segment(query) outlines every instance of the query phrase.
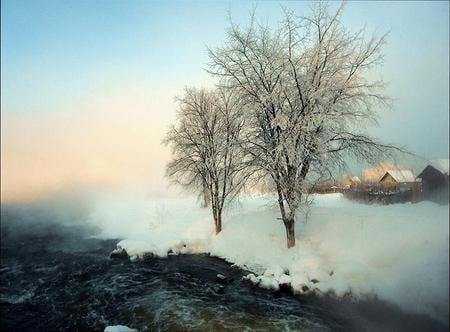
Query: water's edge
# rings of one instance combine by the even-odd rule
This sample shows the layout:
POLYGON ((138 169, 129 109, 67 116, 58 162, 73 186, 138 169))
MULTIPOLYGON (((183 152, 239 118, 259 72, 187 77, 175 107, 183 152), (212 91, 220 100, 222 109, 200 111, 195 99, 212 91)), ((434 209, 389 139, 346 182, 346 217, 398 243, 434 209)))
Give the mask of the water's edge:
POLYGON ((356 302, 350 299, 336 299, 329 296, 296 296, 282 291, 274 292, 261 289, 241 279, 247 272, 219 258, 206 255, 172 255, 166 258, 148 258, 142 261, 114 260, 109 259, 109 254, 116 246, 118 239, 104 240, 89 238, 93 230, 76 227, 58 226, 28 230, 4 227, 2 220, 0 284, 0 331, 103 331, 105 326, 123 324, 142 331, 231 330, 293 330, 316 331, 328 330, 339 331, 446 331, 447 327, 436 321, 423 316, 406 314, 396 307, 375 299, 369 299, 356 302), (226 276, 226 282, 219 282, 216 278, 218 273, 226 276))

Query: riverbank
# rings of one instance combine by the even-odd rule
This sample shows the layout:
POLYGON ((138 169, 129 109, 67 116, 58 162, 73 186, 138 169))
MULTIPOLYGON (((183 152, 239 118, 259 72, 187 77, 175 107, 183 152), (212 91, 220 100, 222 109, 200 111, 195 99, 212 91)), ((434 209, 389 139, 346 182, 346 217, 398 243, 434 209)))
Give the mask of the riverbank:
MULTIPOLYGON (((316 306, 318 319, 322 319, 321 310, 332 302, 337 304, 331 309, 331 317, 336 313, 340 321, 351 320, 344 326, 379 326, 387 320, 375 313, 381 312, 390 319, 398 331, 412 322, 417 326, 432 326, 432 331, 448 325, 444 314, 441 324, 423 315, 439 312, 448 305, 447 291, 448 237, 447 211, 432 204, 409 204, 384 207, 363 205, 343 200, 338 196, 322 196, 312 209, 307 222, 299 221, 297 225, 297 245, 294 251, 285 249, 284 230, 277 220, 277 209, 264 197, 245 199, 227 211, 223 233, 215 237, 208 210, 196 208, 195 199, 161 200, 113 194, 86 199, 89 205, 73 199, 28 204, 2 205, 2 286, 8 308, 22 308, 19 317, 28 317, 26 312, 45 316, 47 311, 57 318, 54 308, 63 308, 65 320, 87 321, 100 327, 97 319, 110 325, 122 324, 134 327, 127 315, 134 317, 133 310, 127 309, 120 315, 124 301, 136 290, 152 298, 145 290, 155 279, 154 289, 158 295, 165 296, 167 287, 166 272, 176 281, 178 265, 190 260, 190 254, 200 254, 202 273, 194 278, 201 284, 205 282, 200 275, 210 275, 215 288, 219 287, 215 279, 218 273, 226 275, 228 270, 213 271, 215 256, 223 258, 227 269, 234 265, 242 275, 231 284, 238 294, 245 290, 267 294, 266 306, 260 311, 270 313, 273 299, 287 296, 301 303, 312 300, 321 302, 316 306), (329 292, 319 290, 322 296, 307 295, 295 296, 278 291, 266 291, 241 278, 251 272, 268 277, 267 281, 274 281, 266 270, 288 272, 292 282, 295 276, 306 276, 311 288, 329 286, 339 290, 339 280, 344 290, 351 289, 354 298, 327 295, 329 292), (149 262, 159 265, 156 276, 152 276, 147 262, 109 261, 108 254, 122 241, 110 239, 122 239, 135 246, 135 255, 139 255, 142 245, 154 255, 149 262), (334 271, 329 279, 319 278, 314 283, 312 272, 321 271, 334 271), (64 290, 66 280, 83 294, 71 296, 72 289, 64 290), (85 297, 89 300, 90 311, 75 304, 85 297), (369 295, 355 292, 360 284, 372 290, 369 295), (44 300, 51 304, 30 306, 30 301, 44 300), (103 317, 120 317, 124 319, 106 321, 103 317), (102 312, 101 305, 112 306, 105 309, 109 314, 102 312), (50 279, 44 288, 38 283, 50 279), (30 283, 22 282, 32 276, 30 283), (403 305, 408 300, 411 307, 403 305), (143 270, 134 273, 135 268, 143 270), (111 297, 111 287, 115 295, 111 297)), ((140 299, 152 310, 150 298, 140 299)), ((240 311, 251 310, 253 299, 240 311)), ((175 300, 183 291, 174 289, 175 300)), ((185 288, 197 291, 196 286, 190 285, 185 288)), ((229 310, 219 300, 221 310, 229 310)), ((16 318, 15 311, 5 316, 16 318)), ((280 316, 278 324, 287 323, 280 316)), ((198 293, 206 296, 199 285, 198 293)), ((191 276, 188 266, 184 272, 191 276)))
POLYGON ((95 212, 91 216, 92 224, 100 225, 107 220, 110 227, 101 234, 106 238, 120 234, 127 239, 117 244, 133 258, 148 254, 164 258, 169 253, 208 253, 250 271, 262 279, 261 285, 268 288, 277 289, 281 283, 286 283, 297 293, 313 290, 323 294, 332 293, 339 297, 350 293, 360 299, 375 296, 400 307, 407 312, 414 314, 425 314, 448 325, 448 207, 429 202, 398 204, 387 206, 361 204, 346 200, 341 194, 315 195, 315 202, 307 216, 301 215, 296 225, 297 243, 296 248, 286 249, 284 229, 278 218, 278 211, 271 197, 244 198, 225 213, 223 231, 216 237, 208 210, 197 208, 195 200, 161 200, 150 203, 145 200, 128 201, 111 197, 99 203, 95 212))
POLYGON ((76 226, 46 225, 37 221, 38 231, 30 225, 29 232, 22 228, 7 227, 8 232, 2 232, 0 280, 0 331, 58 331, 62 330, 101 331, 108 325, 126 325, 139 331, 210 330, 246 330, 361 331, 421 331, 425 330, 446 331, 445 327, 439 323, 423 316, 406 314, 393 306, 378 300, 354 302, 349 300, 312 296, 296 297, 281 291, 273 292, 257 287, 242 279, 248 272, 230 264, 221 259, 202 254, 194 255, 170 255, 166 258, 153 257, 133 262, 126 260, 110 260, 108 254, 119 240, 103 240, 91 237, 94 229, 76 226), (226 281, 217 281, 217 273, 226 276, 226 281))

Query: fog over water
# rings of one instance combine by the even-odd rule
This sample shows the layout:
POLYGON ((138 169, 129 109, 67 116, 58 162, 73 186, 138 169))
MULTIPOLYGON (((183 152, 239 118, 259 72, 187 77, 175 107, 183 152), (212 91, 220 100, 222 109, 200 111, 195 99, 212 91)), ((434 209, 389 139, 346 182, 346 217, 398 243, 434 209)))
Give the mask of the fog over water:
POLYGON ((421 315, 406 314, 391 304, 373 299, 355 302, 345 299, 336 299, 325 297, 297 297, 287 294, 275 293, 255 287, 241 279, 245 272, 221 260, 203 255, 171 256, 163 259, 154 258, 141 262, 112 261, 107 257, 117 240, 101 240, 87 236, 99 234, 95 228, 83 226, 82 220, 86 218, 84 204, 72 198, 68 201, 60 198, 45 203, 12 205, 2 208, 2 226, 0 286, 0 326, 5 330, 36 331, 60 330, 103 331, 105 326, 119 324, 137 328, 141 331, 165 330, 239 330, 244 329, 329 331, 393 330, 398 331, 447 331, 445 324, 421 315), (217 284, 216 273, 226 274, 230 281, 225 285, 217 284))
MULTIPOLYGON (((357 325, 356 331, 363 326, 372 326, 375 330, 387 326, 419 331, 434 326, 435 330, 446 329, 441 324, 448 324, 448 282, 441 277, 448 269, 448 250, 441 244, 446 235, 438 231, 446 208, 442 206, 434 206, 436 220, 429 220, 430 226, 428 230, 422 222, 415 231, 411 228, 404 232, 405 236, 401 237, 395 229, 396 220, 390 220, 392 226, 380 219, 384 226, 379 228, 386 234, 372 234, 370 241, 366 234, 375 223, 368 223, 363 227, 364 221, 359 219, 376 211, 383 216, 383 207, 355 207, 353 202, 343 202, 334 209, 334 224, 327 214, 327 209, 332 209, 335 203, 331 200, 320 204, 313 213, 320 217, 299 225, 299 245, 311 242, 307 235, 314 229, 330 240, 322 245, 331 245, 356 227, 354 242, 362 244, 360 253, 368 252, 374 275, 380 272, 383 277, 382 286, 386 288, 377 290, 389 298, 398 298, 399 308, 391 302, 386 303, 372 299, 342 304, 324 301, 317 309, 319 313, 325 308, 335 315, 357 325), (347 216, 353 225, 342 223, 342 209, 351 208, 347 216), (386 268, 386 264, 393 266, 386 269, 396 273, 384 275, 381 271, 386 268), (436 243, 422 240, 436 234, 436 243), (376 238, 386 238, 386 243, 379 247, 376 238), (439 321, 430 321, 428 314, 433 311, 440 314, 431 316, 439 321), (440 307, 423 307, 429 300, 440 307), (424 262, 424 258, 428 257, 424 269, 415 262, 424 262), (430 252, 430 248, 437 248, 434 257, 430 252), (358 232, 366 227, 367 232, 358 232), (398 310, 407 309, 406 313, 398 310)), ((159 231, 158 226, 173 231, 165 235, 169 240, 176 230, 169 226, 172 222, 179 223, 182 218, 189 220, 197 216, 192 225, 195 231, 196 222, 206 218, 208 211, 203 211, 198 215, 199 208, 195 203, 195 199, 175 201, 149 194, 139 194, 134 190, 120 193, 92 191, 68 192, 32 202, 3 203, 1 213, 2 245, 13 248, 21 238, 32 247, 39 245, 36 253, 27 256, 48 254, 50 266, 58 260, 59 250, 74 255, 92 250, 81 239, 97 238, 112 239, 128 238, 145 240, 147 235, 159 231), (57 248, 52 241, 53 236, 59 241, 57 248), (39 251, 42 242, 46 251, 39 251)), ((226 217, 225 230, 238 231, 235 227, 239 214, 226 217)), ((392 217, 410 206, 392 205, 385 215, 392 217)), ((246 225, 242 234, 236 233, 238 244, 256 225, 246 225)), ((423 208, 433 212, 433 203, 425 202, 416 205, 418 211, 423 208)), ((100 253, 106 259, 109 252, 115 247, 116 240, 100 253)), ((421 220, 411 217, 414 212, 404 211, 410 218, 410 222, 415 224, 421 220)), ((239 209, 246 219, 252 218, 252 213, 239 209)), ((11 250, 5 257, 15 257, 11 250)), ((264 219, 262 215, 255 214, 254 218, 264 219)), ((275 234, 283 229, 276 225, 275 234)), ((350 246, 341 250, 353 251, 350 246)), ((270 248, 275 252, 283 248, 270 248)), ((262 249, 262 256, 269 254, 262 249)))
MULTIPOLYGON (((207 48, 220 46, 224 42, 228 12, 238 24, 247 24, 254 2, 220 1, 211 2, 115 1, 98 0, 91 2, 44 0, 37 1, 7 0, 1 2, 1 214, 2 240, 10 235, 9 241, 22 234, 33 235, 26 244, 33 245, 33 236, 38 237, 46 251, 44 237, 57 234, 62 228, 82 225, 81 237, 98 236, 108 239, 130 238, 143 240, 155 222, 163 224, 181 220, 198 208, 194 195, 170 184, 165 177, 165 167, 171 153, 161 142, 170 124, 174 122, 177 106, 174 97, 182 94, 185 86, 212 87, 217 83, 206 72, 208 59, 207 48), (171 200, 180 200, 178 212, 169 211, 171 200)), ((401 155, 389 161, 412 169, 416 174, 432 159, 448 158, 449 138, 449 2, 350 2, 346 6, 343 22, 351 31, 365 27, 368 34, 389 32, 384 52, 384 65, 369 74, 389 81, 386 94, 393 98, 392 110, 380 110, 379 125, 367 129, 382 141, 404 147, 413 155, 401 155)), ((429 275, 445 275, 449 249, 442 246, 449 231, 442 228, 443 208, 426 201, 427 217, 435 211, 440 218, 433 229, 425 227, 420 219, 417 234, 425 237, 416 243, 385 223, 393 250, 411 248, 418 249, 406 259, 408 269, 385 279, 385 293, 399 288, 407 300, 409 284, 420 298, 435 298, 439 303, 439 309, 427 308, 427 312, 439 312, 435 317, 448 326, 447 302, 448 284, 437 278, 424 282, 429 275), (418 255, 425 261, 429 254, 431 258, 423 268, 417 266, 418 255), (402 287, 396 287, 395 280, 406 280, 402 287), (438 234, 436 243, 425 236, 438 234), (439 248, 433 256, 431 248, 439 248)), ((257 2, 257 18, 273 25, 283 16, 278 2, 257 2)), ((377 303, 367 305, 369 312, 394 313, 391 319, 394 326, 409 320, 399 310, 377 303)), ((374 241, 366 229, 358 240, 365 249, 387 253, 391 247, 374 241), (372 239, 372 247, 363 244, 372 239)), ((345 173, 361 176, 364 169, 373 166, 361 161, 349 160, 349 169, 336 171, 336 178, 345 173)), ((361 326, 379 322, 383 318, 375 315, 369 322, 359 311, 367 307, 349 309, 361 326)), ((323 234, 335 235, 330 216, 324 207, 318 214, 324 216, 323 234)), ((372 216, 365 208, 351 210, 359 227, 372 216)), ((289 2, 281 4, 302 14, 307 8, 306 2, 289 2)), ((415 314, 424 312, 422 303, 400 303, 415 314)), ((100 256, 108 270, 107 254, 112 242, 107 242, 100 256)), ((77 242, 64 240, 63 250, 76 251, 77 242)), ((343 241, 353 229, 335 226, 343 241)), ((409 203, 389 210, 404 216, 409 203)), ((200 212, 197 226, 210 217, 208 210, 200 212)), ((374 254, 371 258, 385 268, 387 254, 383 259, 374 254)), ((409 322, 419 322, 429 325, 428 318, 419 315, 409 322)), ((283 230, 281 224, 275 231, 266 236, 274 238, 283 230)), ((387 262, 400 270, 394 258, 387 262)), ((146 266, 138 266, 139 273, 145 273, 146 266)), ((227 272, 228 267, 222 262, 217 264, 227 272)), ((263 217, 249 213, 249 219, 263 217)))

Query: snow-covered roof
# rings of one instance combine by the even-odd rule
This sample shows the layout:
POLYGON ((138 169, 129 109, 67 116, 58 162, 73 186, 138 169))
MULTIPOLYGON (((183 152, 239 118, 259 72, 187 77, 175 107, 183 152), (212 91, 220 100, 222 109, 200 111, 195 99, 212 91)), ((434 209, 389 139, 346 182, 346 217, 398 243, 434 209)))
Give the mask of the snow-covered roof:
POLYGON ((448 175, 449 173, 449 159, 439 159, 435 160, 431 160, 429 164, 442 173, 448 175))
POLYGON ((380 181, 384 178, 386 174, 390 174, 397 182, 415 182, 415 178, 413 174, 410 170, 388 170, 382 177, 380 180, 380 181))
POLYGON ((360 183, 361 181, 359 177, 357 176, 352 176, 351 179, 351 181, 360 183))

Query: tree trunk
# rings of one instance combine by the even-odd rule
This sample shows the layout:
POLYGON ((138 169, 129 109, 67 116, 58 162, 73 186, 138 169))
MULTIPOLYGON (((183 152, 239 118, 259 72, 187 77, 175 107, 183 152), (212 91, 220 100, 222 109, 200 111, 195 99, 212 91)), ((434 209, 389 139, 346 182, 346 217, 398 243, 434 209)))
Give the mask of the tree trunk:
POLYGON ((295 225, 294 218, 289 218, 287 213, 285 209, 282 192, 281 187, 277 182, 277 184, 278 202, 282 218, 286 231, 287 243, 287 247, 290 248, 295 246, 295 225))
POLYGON ((203 185, 203 189, 202 196, 203 199, 202 206, 200 207, 204 208, 208 207, 210 203, 210 197, 208 187, 204 181, 203 185))
POLYGON ((286 230, 287 242, 287 247, 290 248, 295 246, 295 222, 293 218, 287 218, 283 220, 283 222, 286 230))
POLYGON ((217 212, 217 214, 215 220, 215 224, 216 234, 220 233, 222 229, 221 214, 221 212, 217 212))

